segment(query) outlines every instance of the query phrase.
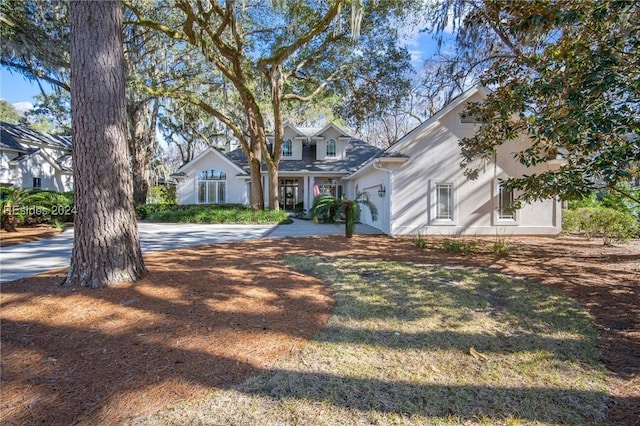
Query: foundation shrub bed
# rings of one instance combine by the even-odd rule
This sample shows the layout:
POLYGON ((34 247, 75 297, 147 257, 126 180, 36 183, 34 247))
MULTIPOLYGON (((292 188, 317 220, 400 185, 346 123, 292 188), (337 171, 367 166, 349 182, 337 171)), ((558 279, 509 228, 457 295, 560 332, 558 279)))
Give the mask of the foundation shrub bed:
POLYGON ((187 205, 165 204, 149 204, 135 208, 139 219, 157 222, 194 223, 221 224, 282 224, 291 222, 286 212, 269 210, 259 211, 255 211, 245 205, 232 204, 210 205, 187 205))

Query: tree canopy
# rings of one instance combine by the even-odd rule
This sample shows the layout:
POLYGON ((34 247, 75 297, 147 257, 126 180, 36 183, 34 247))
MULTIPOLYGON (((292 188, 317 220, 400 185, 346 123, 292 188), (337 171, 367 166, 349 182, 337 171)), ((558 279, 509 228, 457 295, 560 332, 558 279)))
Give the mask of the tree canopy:
POLYGON ((206 62, 219 72, 218 80, 234 89, 234 99, 242 105, 243 117, 233 117, 223 108, 224 104, 206 102, 201 95, 163 91, 164 95, 193 103, 227 126, 241 143, 250 165, 252 178, 252 207, 262 209, 261 161, 265 162, 269 172, 269 207, 278 209, 278 166, 282 152, 284 117, 296 104, 314 101, 340 93, 344 98, 363 99, 359 94, 366 93, 370 95, 360 105, 374 106, 381 102, 390 102, 402 95, 402 72, 397 72, 378 85, 369 82, 379 80, 381 67, 389 69, 391 59, 399 70, 408 65, 408 55, 396 45, 393 26, 413 5, 411 1, 381 2, 359 0, 266 2, 258 1, 196 2, 157 0, 155 10, 164 10, 167 16, 149 16, 142 8, 143 3, 136 1, 124 2, 135 14, 138 25, 159 31, 179 43, 197 48, 206 62), (273 132, 273 144, 268 143, 268 136, 273 132), (375 90, 381 95, 374 97, 370 93, 375 90), (401 88, 389 92, 390 87, 401 88))

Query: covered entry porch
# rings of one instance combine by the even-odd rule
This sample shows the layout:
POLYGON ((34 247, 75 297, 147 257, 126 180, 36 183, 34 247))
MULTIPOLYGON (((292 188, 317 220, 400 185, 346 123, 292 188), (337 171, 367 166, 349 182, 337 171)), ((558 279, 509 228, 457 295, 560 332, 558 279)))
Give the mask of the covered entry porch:
POLYGON ((305 175, 291 176, 284 176, 281 174, 279 181, 280 203, 280 209, 294 213, 307 215, 312 206, 314 198, 319 195, 324 194, 330 195, 339 198, 343 196, 343 184, 340 176, 305 175))

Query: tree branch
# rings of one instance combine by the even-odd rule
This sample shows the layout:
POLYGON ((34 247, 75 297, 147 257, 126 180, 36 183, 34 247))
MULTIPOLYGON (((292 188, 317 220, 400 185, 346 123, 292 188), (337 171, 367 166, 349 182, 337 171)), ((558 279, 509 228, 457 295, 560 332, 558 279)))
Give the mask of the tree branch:
POLYGON ((36 70, 29 66, 8 61, 4 59, 0 59, 0 64, 17 70, 32 75, 34 78, 46 81, 48 83, 65 90, 70 93, 70 86, 66 83, 51 77, 47 75, 42 71, 36 70))
POLYGON ((302 96, 295 94, 291 93, 285 94, 282 97, 283 100, 297 100, 301 102, 309 102, 323 90, 327 86, 329 82, 334 80, 334 77, 338 75, 341 70, 342 72, 342 67, 337 69, 326 79, 310 94, 307 96, 302 96))
POLYGON ((258 61, 258 68, 266 71, 266 66, 269 64, 273 65, 282 63, 300 48, 308 43, 318 35, 324 32, 329 26, 332 21, 338 14, 342 6, 343 0, 338 0, 331 6, 323 18, 316 23, 308 32, 296 40, 290 45, 279 48, 274 55, 268 58, 264 58, 258 61))

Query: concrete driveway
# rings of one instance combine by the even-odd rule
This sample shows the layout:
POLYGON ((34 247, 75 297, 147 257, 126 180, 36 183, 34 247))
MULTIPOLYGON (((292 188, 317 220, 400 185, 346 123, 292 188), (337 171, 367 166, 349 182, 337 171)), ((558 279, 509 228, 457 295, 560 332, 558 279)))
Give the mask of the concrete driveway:
MULTIPOLYGON (((320 235, 338 235, 344 232, 344 225, 317 225, 310 221, 295 220, 291 225, 208 225, 204 224, 138 223, 142 250, 144 253, 214 243, 221 243, 245 241, 263 238, 278 238, 320 235)), ((40 273, 52 269, 68 267, 73 243, 73 229, 68 229, 60 235, 49 239, 0 248, 0 283, 11 281, 40 273)), ((355 233, 364 234, 380 233, 367 225, 357 225, 355 233)))
MULTIPOLYGON (((209 225, 195 224, 139 223, 139 230, 142 252, 149 252, 214 243, 232 242, 259 239, 274 229, 275 225, 209 225)), ((68 229, 58 236, 48 239, 22 244, 5 247, 0 249, 0 283, 14 280, 37 274, 52 269, 65 267, 69 265, 73 243, 73 229, 68 229)))

